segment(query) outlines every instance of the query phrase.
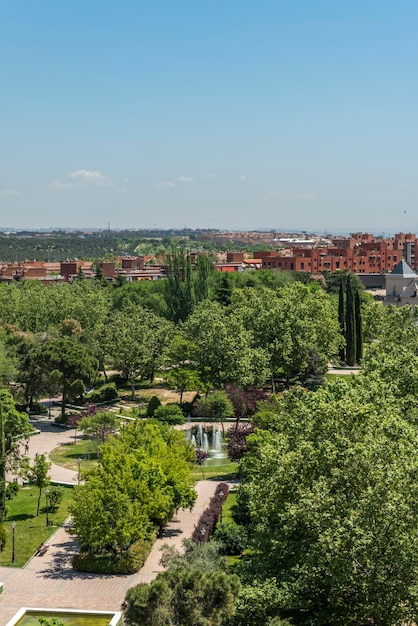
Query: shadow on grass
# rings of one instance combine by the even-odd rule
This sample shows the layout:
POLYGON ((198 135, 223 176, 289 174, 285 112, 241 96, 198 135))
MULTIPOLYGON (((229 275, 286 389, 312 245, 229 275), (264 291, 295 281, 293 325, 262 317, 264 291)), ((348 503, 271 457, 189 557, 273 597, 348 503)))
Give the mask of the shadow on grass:
POLYGON ((16 514, 10 517, 11 518, 8 517, 6 521, 9 522, 16 521, 16 522, 20 521, 24 521, 28 519, 36 519, 36 515, 35 514, 21 513, 20 514, 16 514))

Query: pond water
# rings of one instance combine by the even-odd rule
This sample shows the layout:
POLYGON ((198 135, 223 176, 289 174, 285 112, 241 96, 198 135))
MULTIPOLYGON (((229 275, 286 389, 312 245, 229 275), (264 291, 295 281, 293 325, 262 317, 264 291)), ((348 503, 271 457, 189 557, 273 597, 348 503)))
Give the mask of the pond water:
POLYGON ((54 614, 50 612, 46 613, 41 611, 29 611, 17 622, 17 626, 40 626, 38 619, 42 617, 49 619, 56 617, 66 626, 108 626, 114 614, 109 614, 99 615, 101 614, 64 613, 58 612, 54 614))

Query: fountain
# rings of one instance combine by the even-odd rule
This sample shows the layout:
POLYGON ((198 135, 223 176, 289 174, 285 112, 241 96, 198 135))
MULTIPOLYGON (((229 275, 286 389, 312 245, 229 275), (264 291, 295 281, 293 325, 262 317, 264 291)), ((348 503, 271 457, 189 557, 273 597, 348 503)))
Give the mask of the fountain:
POLYGON ((225 447, 222 441, 222 437, 220 429, 217 428, 215 424, 209 427, 204 427, 200 424, 190 428, 186 433, 187 440, 196 448, 199 448, 203 451, 209 453, 210 457, 204 461, 204 465, 222 465, 225 461, 227 456, 226 454, 225 447))
POLYGON ((221 439, 221 435, 219 430, 216 430, 215 433, 213 443, 213 447, 216 452, 220 452, 221 450, 222 444, 221 439))

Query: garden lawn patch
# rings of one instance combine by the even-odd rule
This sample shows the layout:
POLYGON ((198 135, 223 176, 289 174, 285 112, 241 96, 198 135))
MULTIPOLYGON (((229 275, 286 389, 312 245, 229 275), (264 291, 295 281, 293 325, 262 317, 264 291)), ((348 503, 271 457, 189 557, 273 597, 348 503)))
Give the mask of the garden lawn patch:
POLYGON ((78 458, 81 458, 81 473, 86 470, 94 467, 97 463, 97 443, 89 439, 83 439, 82 441, 78 440, 76 444, 71 443, 65 444, 56 448, 49 453, 49 459, 56 464, 75 471, 78 471, 78 458))
POLYGON ((219 480, 232 480, 237 478, 238 463, 229 461, 222 465, 204 466, 196 466, 192 468, 192 478, 194 481, 214 479, 219 480))
POLYGON ((49 528, 46 527, 46 499, 43 489, 39 516, 36 516, 38 489, 34 487, 20 487, 18 495, 7 503, 7 515, 4 525, 7 535, 7 542, 4 550, 0 554, 0 564, 4 566, 14 565, 20 567, 24 565, 42 543, 47 542, 48 539, 69 515, 68 507, 73 495, 73 487, 64 487, 63 499, 54 512, 49 511, 49 528), (12 565, 12 529, 11 522, 16 520, 15 537, 15 561, 12 565))

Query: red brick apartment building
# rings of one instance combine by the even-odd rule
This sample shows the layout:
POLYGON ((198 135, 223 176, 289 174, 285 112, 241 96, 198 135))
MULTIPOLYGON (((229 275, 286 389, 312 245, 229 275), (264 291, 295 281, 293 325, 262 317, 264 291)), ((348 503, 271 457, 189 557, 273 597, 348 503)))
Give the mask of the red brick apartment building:
POLYGON ((411 267, 416 269, 415 251, 418 243, 416 235, 399 233, 392 238, 382 239, 369 234, 356 233, 346 238, 340 237, 332 239, 332 246, 303 248, 294 247, 289 251, 265 252, 258 252, 257 256, 262 260, 262 267, 266 269, 275 269, 313 272, 347 270, 357 274, 376 274, 390 272, 403 257, 411 267))

